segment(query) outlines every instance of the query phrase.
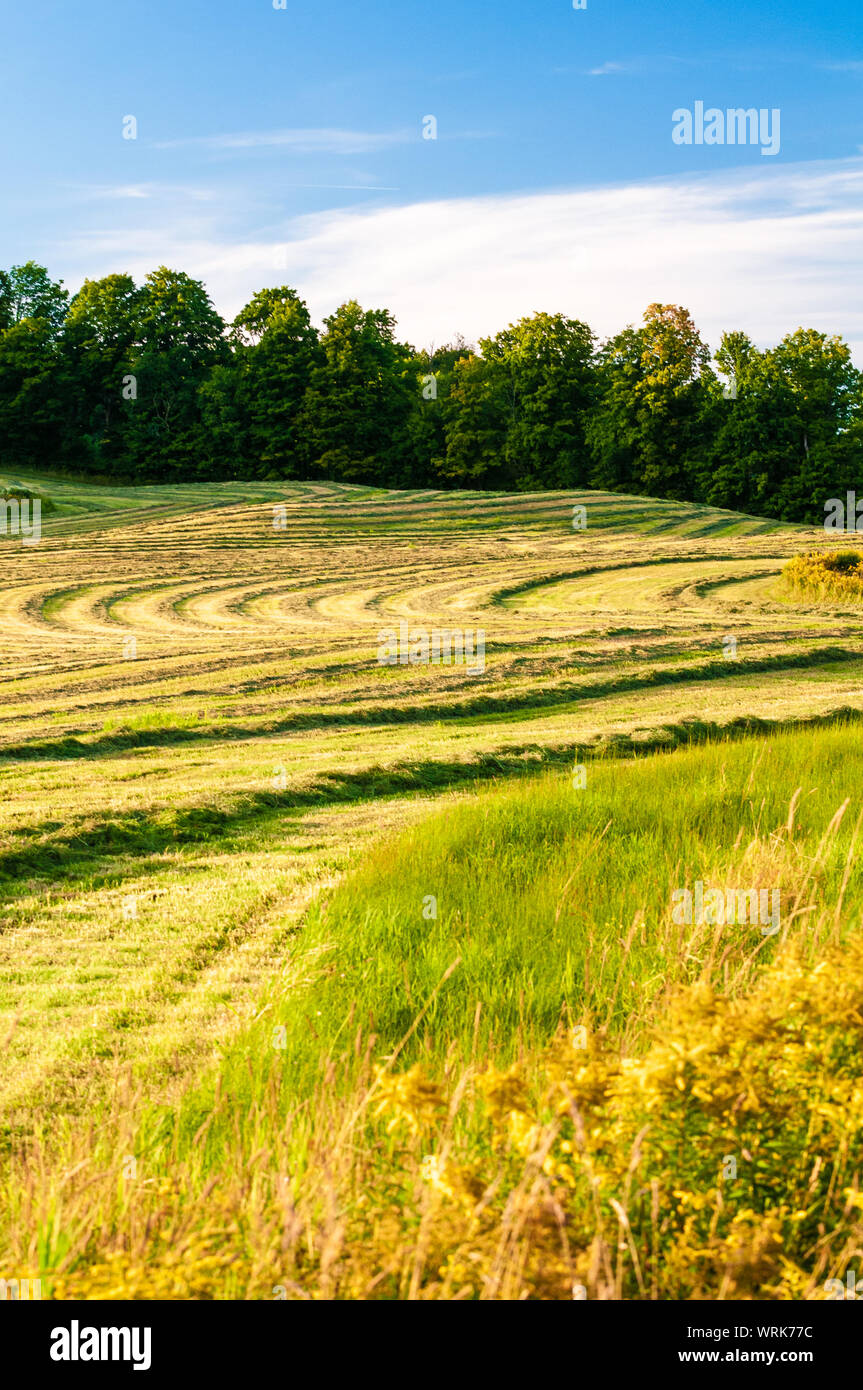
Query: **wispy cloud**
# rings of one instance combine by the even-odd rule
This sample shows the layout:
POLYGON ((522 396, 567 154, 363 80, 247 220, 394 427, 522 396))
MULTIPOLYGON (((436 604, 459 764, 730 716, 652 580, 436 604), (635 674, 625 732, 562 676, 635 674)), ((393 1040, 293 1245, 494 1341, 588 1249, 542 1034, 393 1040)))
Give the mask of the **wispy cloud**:
POLYGON ((141 183, 137 184, 114 184, 83 186, 77 185, 71 187, 71 194, 75 201, 100 201, 151 200, 168 197, 175 199, 179 197, 193 201, 209 202, 218 196, 213 190, 196 187, 181 187, 175 184, 161 183, 141 183))
POLYGON ((79 196, 86 199, 107 199, 111 200, 128 199, 145 199, 153 196, 153 189, 143 185, 113 185, 92 188, 79 191, 79 196))
POLYGON ((359 183, 351 184, 307 183, 284 184, 286 188, 307 189, 318 189, 338 191, 378 191, 397 192, 401 190, 396 186, 391 186, 359 183))
POLYGON ((685 58, 671 54, 652 54, 635 56, 622 61, 610 60, 586 69, 571 63, 554 66, 550 71, 556 75, 602 76, 626 74, 648 74, 652 76, 679 70, 684 67, 696 67, 705 65, 706 59, 698 56, 689 56, 685 58))
POLYGON ((182 222, 170 202, 127 204, 144 214, 135 229, 96 230, 77 241, 67 233, 45 249, 48 264, 72 286, 84 278, 126 268, 140 278, 157 264, 169 263, 205 280, 220 310, 229 318, 263 285, 288 281, 300 290, 318 321, 349 297, 394 310, 404 337, 418 344, 446 341, 459 329, 472 341, 538 309, 558 310, 587 321, 602 336, 638 320, 650 301, 678 302, 688 306, 709 342, 716 346, 723 329, 744 329, 759 343, 772 343, 801 324, 845 335, 863 366, 863 308, 847 292, 863 276, 863 158, 650 181, 588 190, 441 200, 399 206, 334 209, 271 225, 265 235, 236 236, 230 207, 186 206, 182 222))
POLYGON ((825 70, 844 72, 849 72, 863 74, 863 60, 849 60, 845 61, 835 62, 820 64, 825 70))
POLYGON ((420 139, 421 130, 418 122, 417 128, 388 132, 353 131, 329 128, 299 128, 206 136, 156 142, 156 147, 163 149, 196 146, 219 150, 239 150, 272 147, 287 148, 298 154, 313 154, 332 153, 337 155, 366 154, 420 139))

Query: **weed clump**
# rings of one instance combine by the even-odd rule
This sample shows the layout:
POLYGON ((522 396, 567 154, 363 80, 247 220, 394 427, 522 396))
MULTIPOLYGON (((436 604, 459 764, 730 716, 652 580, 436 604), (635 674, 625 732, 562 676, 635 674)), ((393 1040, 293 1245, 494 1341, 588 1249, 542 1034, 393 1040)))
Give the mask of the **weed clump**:
POLYGON ((629 1059, 582 1029, 560 1035, 542 1057, 476 1075, 475 1087, 481 1101, 461 1139, 447 1137, 429 1080, 418 1066, 383 1083, 378 1108, 409 1133, 424 1132, 424 1174, 435 1211, 426 1213, 429 1277, 437 1296, 567 1298, 580 1285, 588 1298, 737 1299, 824 1298, 826 1280, 842 1274, 863 1234, 860 1176, 863 1153, 863 1080, 860 1063, 863 1028, 863 943, 856 936, 844 950, 834 950, 811 968, 789 947, 749 996, 730 1000, 700 982, 677 993, 645 1054, 629 1059))
POLYGON ((804 555, 795 557, 784 566, 783 575, 786 583, 792 591, 802 596, 830 600, 863 599, 863 553, 855 551, 808 551, 804 555))

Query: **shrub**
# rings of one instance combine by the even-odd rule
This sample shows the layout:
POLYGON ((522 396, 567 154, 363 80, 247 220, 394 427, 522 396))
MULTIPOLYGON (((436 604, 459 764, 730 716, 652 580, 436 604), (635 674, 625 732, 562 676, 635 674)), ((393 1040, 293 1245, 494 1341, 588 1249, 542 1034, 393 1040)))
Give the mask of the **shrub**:
POLYGON ((830 600, 857 599, 863 598, 863 554, 855 551, 832 551, 824 552, 810 551, 801 556, 794 557, 783 569, 783 577, 791 590, 803 596, 830 600))
POLYGON ((790 948, 746 999, 727 999, 698 983, 677 995, 646 1054, 626 1060, 596 1037, 561 1035, 535 1066, 520 1062, 504 1072, 488 1070, 475 1079, 483 1101, 474 1128, 459 1144, 445 1136, 446 1101, 419 1069, 381 1080, 378 1109, 395 1124, 423 1134, 424 1172, 437 1209, 427 1216, 429 1261, 439 1260, 437 1296, 572 1297, 572 1283, 581 1284, 590 1298, 823 1298, 825 1279, 842 1275, 863 1234, 860 1170, 863 1155, 863 943, 858 936, 811 968, 790 948))

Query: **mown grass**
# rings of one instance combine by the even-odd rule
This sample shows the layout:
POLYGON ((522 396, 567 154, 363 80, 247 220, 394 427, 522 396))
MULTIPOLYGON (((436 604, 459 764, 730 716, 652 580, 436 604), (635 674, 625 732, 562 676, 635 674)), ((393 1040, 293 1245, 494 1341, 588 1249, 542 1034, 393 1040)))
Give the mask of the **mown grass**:
POLYGON ((41 1275, 57 1297, 571 1298, 574 1283, 592 1297, 820 1297, 862 1233, 856 1201, 863 1128, 857 1085, 863 958, 860 954, 859 779, 863 762, 849 726, 590 764, 583 790, 556 776, 490 789, 444 809, 371 852, 288 942, 281 983, 260 1001, 258 1017, 228 1040, 217 1068, 167 1109, 151 1104, 122 1069, 90 1128, 58 1122, 13 1151, 2 1192, 6 1262, 41 1275), (674 923, 671 893, 699 877, 712 886, 781 888, 781 929, 769 937, 756 925, 674 923), (437 897, 437 919, 422 914, 430 895, 437 897), (79 1173, 68 1188, 56 1174, 79 1173))

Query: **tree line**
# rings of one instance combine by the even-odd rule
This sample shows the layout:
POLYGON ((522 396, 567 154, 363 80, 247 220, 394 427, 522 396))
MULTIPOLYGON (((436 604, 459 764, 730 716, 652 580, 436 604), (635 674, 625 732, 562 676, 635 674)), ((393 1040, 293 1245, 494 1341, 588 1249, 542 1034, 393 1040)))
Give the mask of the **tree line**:
POLYGON ((863 453, 863 379, 843 338, 800 327, 763 351, 742 331, 726 332, 713 358, 686 308, 654 303, 641 322, 600 343, 588 325, 560 314, 537 313, 472 346, 462 340, 422 351, 398 340, 392 313, 345 302, 316 330, 304 300, 287 285, 259 291, 229 325, 219 316, 202 282, 162 266, 139 285, 122 273, 87 281, 74 296, 33 261, 0 273, 0 464, 5 470, 43 467, 126 483, 242 479, 330 479, 397 488, 475 488, 524 491, 588 487, 692 501, 798 521, 821 522, 826 500, 860 484, 863 453))

